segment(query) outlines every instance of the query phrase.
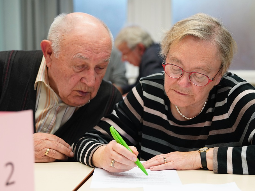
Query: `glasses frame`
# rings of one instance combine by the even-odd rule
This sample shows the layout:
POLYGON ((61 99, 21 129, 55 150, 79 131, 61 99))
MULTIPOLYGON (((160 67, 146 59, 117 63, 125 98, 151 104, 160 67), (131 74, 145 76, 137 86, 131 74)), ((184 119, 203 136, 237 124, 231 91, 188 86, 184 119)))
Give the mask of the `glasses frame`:
POLYGON ((184 73, 188 73, 189 75, 189 81, 196 86, 201 87, 203 87, 207 85, 211 82, 213 81, 220 71, 222 68, 223 67, 222 63, 220 68, 214 77, 211 79, 206 75, 198 72, 188 72, 186 71, 182 68, 181 67, 174 64, 168 63, 163 62, 162 65, 164 69, 165 73, 166 75, 167 73, 167 76, 171 77, 169 78, 177 79, 181 78, 184 74, 184 73), (191 74, 192 74, 195 73, 201 74, 208 78, 208 80, 207 84, 201 86, 196 84, 192 82, 190 78, 191 74), (180 77, 176 78, 172 77, 166 72, 165 67, 168 65, 172 65, 177 67, 181 69, 182 71, 182 73, 180 77))

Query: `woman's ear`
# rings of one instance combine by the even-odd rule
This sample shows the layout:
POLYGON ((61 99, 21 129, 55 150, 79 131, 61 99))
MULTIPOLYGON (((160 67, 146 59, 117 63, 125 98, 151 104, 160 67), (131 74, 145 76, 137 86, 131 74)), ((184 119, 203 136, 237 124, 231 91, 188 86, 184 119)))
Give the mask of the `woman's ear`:
POLYGON ((41 40, 41 49, 45 58, 47 67, 49 67, 51 64, 52 60, 51 56, 53 53, 51 43, 52 45, 51 41, 47 40, 43 40, 42 42, 41 40))
POLYGON ((215 81, 215 85, 218 85, 220 82, 222 78, 222 73, 219 73, 216 77, 214 81, 215 81))

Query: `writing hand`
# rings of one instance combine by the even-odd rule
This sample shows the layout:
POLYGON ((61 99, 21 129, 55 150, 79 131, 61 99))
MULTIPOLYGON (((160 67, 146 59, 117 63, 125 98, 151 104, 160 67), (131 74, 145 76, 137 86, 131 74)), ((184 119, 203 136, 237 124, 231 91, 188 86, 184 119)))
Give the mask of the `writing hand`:
POLYGON ((132 146, 130 146, 131 152, 123 146, 119 144, 115 141, 111 141, 109 144, 102 146, 96 150, 94 154, 93 153, 92 161, 95 166, 101 168, 105 169, 106 171, 113 172, 120 172, 127 171, 135 167, 137 165, 134 163, 137 159, 138 152, 136 148, 132 146), (113 167, 112 165, 111 167, 112 161, 113 159, 114 161, 113 167))
POLYGON ((34 133, 33 136, 34 142, 35 162, 52 162, 58 160, 64 160, 64 161, 68 159, 68 157, 73 157, 74 154, 73 153, 71 148, 69 144, 67 143, 62 139, 54 135, 45 133, 34 133), (48 154, 47 151, 47 149, 49 149, 48 152, 48 154), (45 154, 47 153, 47 156, 45 154))

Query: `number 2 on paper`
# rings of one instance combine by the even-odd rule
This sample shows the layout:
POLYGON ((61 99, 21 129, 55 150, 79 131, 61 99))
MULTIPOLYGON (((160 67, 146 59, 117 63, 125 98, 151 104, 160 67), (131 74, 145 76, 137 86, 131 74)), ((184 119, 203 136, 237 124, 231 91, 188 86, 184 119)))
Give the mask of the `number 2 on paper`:
POLYGON ((8 164, 7 162, 5 166, 7 167, 8 166, 12 167, 11 168, 11 169, 10 173, 6 182, 6 186, 9 186, 15 183, 15 181, 11 181, 11 178, 13 174, 14 170, 14 164, 12 162, 8 162, 8 164))

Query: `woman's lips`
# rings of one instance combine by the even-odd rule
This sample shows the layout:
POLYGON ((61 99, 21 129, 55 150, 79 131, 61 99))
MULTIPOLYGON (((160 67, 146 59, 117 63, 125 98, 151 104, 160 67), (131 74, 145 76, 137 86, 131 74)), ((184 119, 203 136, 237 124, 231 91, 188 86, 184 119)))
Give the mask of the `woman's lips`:
POLYGON ((181 95, 187 95, 189 94, 179 92, 179 91, 174 90, 175 92, 181 95))

